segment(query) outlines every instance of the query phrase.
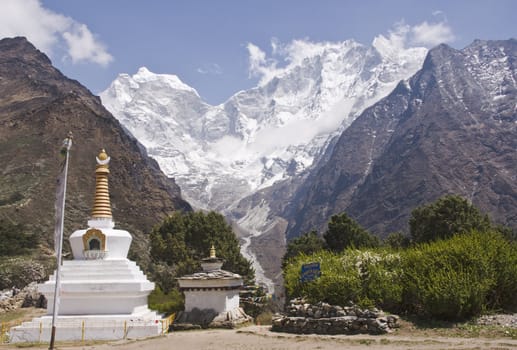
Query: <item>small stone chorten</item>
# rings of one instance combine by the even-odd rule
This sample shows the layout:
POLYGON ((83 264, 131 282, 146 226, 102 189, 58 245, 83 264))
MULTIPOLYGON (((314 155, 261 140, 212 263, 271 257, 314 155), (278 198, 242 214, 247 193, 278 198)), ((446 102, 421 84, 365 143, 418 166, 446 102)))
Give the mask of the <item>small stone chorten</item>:
MULTIPOLYGON (((88 222, 88 228, 76 231, 69 237, 74 259, 63 261, 61 272, 61 289, 56 328, 56 340, 107 340, 155 336, 162 333, 161 317, 147 307, 147 297, 154 288, 154 284, 147 279, 136 263, 127 259, 127 255, 132 239, 128 231, 115 229, 112 217, 108 183, 109 165, 110 158, 103 149, 97 157, 95 198, 91 218, 88 222)), ((37 342, 49 340, 52 317, 55 285, 55 272, 48 281, 38 286, 39 291, 48 299, 47 315, 25 323, 11 330, 10 342, 37 342)))
POLYGON ((239 292, 242 288, 243 284, 243 280, 240 275, 220 269, 224 261, 216 256, 216 250, 212 244, 209 257, 202 259, 201 264, 203 271, 188 275, 178 278, 179 285, 185 296, 185 311, 179 314, 173 326, 176 329, 189 328, 189 325, 197 325, 204 328, 216 328, 221 327, 228 328, 232 328, 239 324, 251 321, 251 317, 247 315, 239 305, 239 292))

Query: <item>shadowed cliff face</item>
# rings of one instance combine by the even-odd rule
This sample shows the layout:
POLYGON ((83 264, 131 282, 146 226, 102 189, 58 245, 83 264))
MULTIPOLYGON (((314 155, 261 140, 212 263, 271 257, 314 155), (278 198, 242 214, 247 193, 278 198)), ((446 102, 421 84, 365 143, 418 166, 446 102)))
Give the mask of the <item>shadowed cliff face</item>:
POLYGON ((63 140, 69 131, 73 131, 73 145, 70 156, 65 223, 65 236, 70 235, 74 230, 85 227, 91 211, 95 182, 95 157, 103 147, 111 157, 109 182, 114 221, 118 227, 129 230, 133 235, 133 249, 137 252, 146 252, 147 239, 144 234, 173 210, 190 210, 190 205, 181 198, 179 187, 162 173, 154 160, 149 159, 137 141, 126 133, 116 119, 101 105, 100 100, 78 82, 67 78, 51 65, 51 61, 24 38, 0 39, 0 161, 2 174, 0 178, 0 218, 26 224, 29 230, 37 233, 45 246, 53 246, 54 207, 56 179, 61 161, 59 151, 63 140))
POLYGON ((290 219, 288 239, 314 228, 323 230, 331 215, 345 211, 373 233, 382 236, 398 230, 407 230, 407 224, 411 211, 416 207, 430 202, 445 194, 456 193, 468 199, 496 222, 517 229, 517 40, 503 41, 477 41, 460 51, 441 45, 430 51, 421 70, 406 83, 402 82, 390 95, 364 112, 341 136, 325 164, 308 177, 298 194, 299 198, 286 215, 290 219))

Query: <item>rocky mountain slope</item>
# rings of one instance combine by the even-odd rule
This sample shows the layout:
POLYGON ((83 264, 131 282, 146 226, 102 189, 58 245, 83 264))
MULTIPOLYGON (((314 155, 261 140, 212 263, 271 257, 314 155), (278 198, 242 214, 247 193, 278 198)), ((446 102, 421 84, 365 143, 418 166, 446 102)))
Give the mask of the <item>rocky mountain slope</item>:
POLYGON ((284 243, 285 222, 275 216, 295 190, 297 181, 292 182, 279 193, 274 192, 275 184, 296 179, 310 168, 332 142, 364 109, 389 93, 401 79, 408 78, 420 68, 426 53, 424 48, 406 49, 389 39, 379 35, 370 48, 350 40, 338 43, 317 43, 295 42, 298 51, 304 50, 304 57, 290 57, 288 64, 250 90, 238 92, 221 105, 211 106, 204 102, 195 90, 182 82, 175 75, 155 74, 143 67, 135 75, 121 74, 101 96, 103 103, 124 126, 146 147, 147 151, 160 165, 164 172, 177 180, 187 198, 195 207, 221 211, 234 221, 244 241, 243 252, 251 259, 259 258, 261 264, 255 263, 258 277, 272 276, 272 272, 262 271, 265 264, 273 266, 277 273, 284 243), (267 233, 272 234, 263 242, 269 242, 270 248, 249 249, 257 239, 267 233))
POLYGON ((350 123, 362 110, 390 92, 400 79, 409 77, 421 66, 426 50, 422 48, 395 50, 389 40, 379 36, 370 48, 354 42, 313 44, 304 59, 290 64, 287 68, 250 90, 239 92, 217 107, 206 104, 194 89, 181 82, 177 75, 155 74, 143 67, 135 75, 121 74, 101 96, 103 103, 142 144, 168 175, 175 177, 189 199, 196 207, 223 210, 230 208, 235 202, 260 189, 269 187, 277 181, 291 177, 311 166, 314 160, 331 138, 350 123))
POLYGON ((407 231, 407 222, 412 209, 435 200, 441 195, 452 193, 464 196, 498 223, 517 228, 517 39, 504 41, 477 41, 460 51, 441 44, 429 52, 422 69, 410 79, 400 83, 390 95, 368 109, 346 129, 328 157, 328 161, 308 177, 298 192, 295 203, 284 215, 289 218, 288 237, 294 237, 313 228, 323 230, 330 215, 345 211, 373 233, 383 236, 395 231, 407 231))
POLYGON ((146 255, 146 239, 144 234, 169 213, 175 210, 190 210, 190 205, 181 198, 179 187, 161 172, 156 162, 147 156, 142 146, 124 131, 121 125, 101 104, 101 100, 76 81, 68 79, 53 67, 49 59, 24 38, 0 39, 0 162, 2 166, 0 180, 0 219, 26 225, 28 231, 36 232, 44 247, 53 247, 54 209, 56 178, 60 169, 59 151, 63 140, 70 130, 74 136, 70 159, 65 226, 65 235, 70 235, 75 229, 84 228, 90 215, 95 183, 95 157, 103 147, 112 157, 110 183, 114 219, 118 227, 129 230, 133 235, 133 248, 140 252, 142 257, 146 255))

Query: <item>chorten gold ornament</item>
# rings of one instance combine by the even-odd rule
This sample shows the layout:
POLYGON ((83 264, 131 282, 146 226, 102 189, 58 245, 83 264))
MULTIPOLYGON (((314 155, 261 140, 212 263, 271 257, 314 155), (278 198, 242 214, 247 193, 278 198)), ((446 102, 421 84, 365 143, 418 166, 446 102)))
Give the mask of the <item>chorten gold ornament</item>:
POLYGON ((213 243, 210 249, 210 258, 216 258, 216 251, 214 246, 213 243))
POLYGON ((110 157, 109 157, 103 148, 96 158, 97 163, 95 172, 96 176, 96 186, 94 202, 92 213, 92 218, 97 219, 112 218, 111 206, 110 202, 108 182, 109 166, 110 157))

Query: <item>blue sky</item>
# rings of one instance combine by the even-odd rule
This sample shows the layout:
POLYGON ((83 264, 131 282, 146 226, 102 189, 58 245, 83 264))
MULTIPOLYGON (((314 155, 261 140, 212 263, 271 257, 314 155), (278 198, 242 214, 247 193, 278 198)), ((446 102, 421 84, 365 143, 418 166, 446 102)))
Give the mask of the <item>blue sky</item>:
POLYGON ((0 5, 0 37, 23 35, 51 57, 54 64, 66 75, 81 82, 96 94, 107 88, 119 73, 135 74, 141 65, 156 73, 176 74, 182 81, 195 88, 206 101, 212 104, 222 103, 237 91, 255 86, 263 73, 256 65, 280 64, 288 57, 279 50, 273 51, 272 45, 287 45, 294 40, 304 40, 313 42, 354 40, 368 46, 377 35, 387 36, 402 29, 406 32, 405 45, 430 47, 443 41, 456 48, 463 48, 475 39, 506 39, 517 36, 517 0, 450 0, 446 1, 372 0, 256 0, 155 0, 139 1, 117 0, 1 0, 0 5))

